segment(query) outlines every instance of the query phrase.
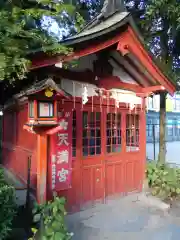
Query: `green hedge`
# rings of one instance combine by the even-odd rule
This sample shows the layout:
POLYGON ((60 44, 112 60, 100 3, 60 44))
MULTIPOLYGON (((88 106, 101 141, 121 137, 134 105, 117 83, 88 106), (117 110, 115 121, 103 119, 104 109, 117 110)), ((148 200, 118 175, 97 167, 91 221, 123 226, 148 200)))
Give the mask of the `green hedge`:
POLYGON ((171 167, 166 164, 162 165, 157 164, 155 161, 152 161, 147 164, 147 168, 146 172, 149 186, 152 190, 152 194, 155 195, 156 195, 165 200, 166 199, 168 199, 179 198, 180 194, 180 169, 175 167, 171 167))
POLYGON ((65 220, 65 215, 67 214, 65 208, 65 198, 61 198, 55 197, 53 201, 50 201, 42 205, 36 205, 33 212, 34 212, 34 222, 38 223, 39 225, 39 229, 37 229, 33 228, 32 230, 34 234, 34 236, 28 240, 40 239, 45 240, 69 240, 73 237, 73 233, 69 233, 66 227, 65 220))
POLYGON ((1 240, 6 239, 10 232, 11 231, 12 221, 16 212, 15 195, 15 189, 11 186, 10 186, 5 182, 3 170, 1 168, 0 171, 0 238, 1 240))

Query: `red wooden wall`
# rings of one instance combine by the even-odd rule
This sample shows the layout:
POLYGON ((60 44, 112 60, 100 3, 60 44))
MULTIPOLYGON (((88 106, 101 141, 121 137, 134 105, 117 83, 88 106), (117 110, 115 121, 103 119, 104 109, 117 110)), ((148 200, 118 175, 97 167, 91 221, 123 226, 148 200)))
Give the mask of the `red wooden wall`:
MULTIPOLYGON (((83 132, 82 125, 82 115, 83 111, 87 111, 92 112, 92 104, 89 102, 82 108, 82 103, 76 104, 76 117, 77 115, 76 126, 77 131, 76 136, 76 156, 73 160, 72 179, 72 185, 70 189, 64 191, 58 192, 58 195, 67 197, 68 203, 68 209, 71 211, 76 211, 85 206, 86 208, 86 203, 91 205, 97 202, 96 200, 100 200, 100 202, 104 202, 106 197, 117 195, 126 194, 133 191, 141 191, 143 184, 146 155, 146 121, 144 108, 139 110, 135 113, 132 112, 132 117, 134 113, 139 116, 139 150, 134 152, 127 152, 126 147, 126 117, 130 112, 124 105, 117 110, 121 115, 121 130, 122 144, 121 142, 122 150, 118 153, 106 153, 106 125, 107 107, 105 104, 100 111, 100 105, 93 106, 93 112, 100 112, 102 109, 101 128, 101 135, 102 147, 100 155, 92 156, 83 156, 82 151, 82 136, 83 132)), ((48 172, 48 182, 47 186, 49 191, 49 197, 51 196, 50 192, 51 178, 51 172, 48 172)), ((68 102, 63 105, 66 110, 66 106, 70 104, 73 110, 73 103, 68 102)), ((115 112, 115 108, 111 106, 109 110, 113 113, 115 112)), ((48 163, 49 162, 51 155, 49 157, 48 163)))
MULTIPOLYGON (((76 211, 78 210, 87 203, 94 204, 98 200, 104 202, 105 198, 117 194, 126 194, 129 192, 136 190, 141 190, 144 176, 144 170, 146 155, 145 147, 146 145, 146 133, 145 110, 140 108, 136 113, 131 113, 139 116, 139 150, 135 152, 127 152, 126 147, 127 115, 129 115, 129 111, 124 104, 118 109, 114 109, 114 102, 107 112, 107 103, 100 107, 99 100, 93 107, 90 101, 82 108, 82 103, 78 102, 76 104, 76 157, 73 158, 72 179, 72 185, 70 189, 57 193, 61 196, 65 196, 68 201, 68 208, 72 211, 76 211), (101 112, 101 118, 100 122, 101 128, 101 154, 94 156, 86 156, 82 154, 83 144, 83 121, 82 115, 84 111, 87 112, 91 115, 92 112, 101 112), (108 153, 106 144, 107 138, 106 134, 107 118, 108 111, 114 114, 116 110, 121 116, 121 136, 122 140, 121 145, 121 151, 108 153)), ((23 105, 18 111, 5 111, 3 122, 3 164, 20 178, 24 181, 26 181, 27 175, 27 159, 29 155, 32 155, 31 180, 32 186, 36 188, 37 170, 36 172, 37 150, 37 136, 23 129, 23 127, 27 120, 28 110, 27 105, 23 105)), ((50 192, 51 178, 50 154, 48 157, 48 179, 47 186, 48 198, 52 198, 52 192, 50 192)), ((73 102, 65 102, 59 107, 65 109, 70 108, 73 110, 74 104, 73 102)), ((47 152, 50 152, 51 142, 51 138, 49 138, 47 152)))
POLYGON ((37 139, 36 135, 30 133, 26 130, 23 129, 24 124, 27 122, 28 108, 27 104, 26 104, 16 111, 12 111, 8 110, 4 112, 3 121, 3 138, 2 136, 3 146, 2 161, 5 166, 11 171, 21 180, 26 183, 27 177, 27 162, 28 156, 32 155, 31 172, 31 185, 36 188, 36 153, 37 139))

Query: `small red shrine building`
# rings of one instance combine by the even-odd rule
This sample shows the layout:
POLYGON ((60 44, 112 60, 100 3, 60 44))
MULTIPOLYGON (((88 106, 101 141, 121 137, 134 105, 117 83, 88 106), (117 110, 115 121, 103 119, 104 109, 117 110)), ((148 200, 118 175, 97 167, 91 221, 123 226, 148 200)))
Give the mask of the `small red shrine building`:
POLYGON ((99 16, 94 19, 78 34, 64 41, 63 44, 73 47, 74 53, 70 55, 49 57, 41 53, 32 55, 32 66, 27 80, 23 81, 12 90, 4 91, 4 98, 12 98, 4 102, 3 133, 3 165, 10 170, 20 179, 25 182, 27 177, 27 156, 32 155, 31 186, 36 192, 37 200, 41 203, 52 197, 53 192, 65 196, 71 209, 77 210, 89 203, 93 204, 97 201, 104 201, 108 197, 142 190, 144 177, 146 157, 146 97, 154 93, 166 91, 173 95, 176 86, 167 78, 153 61, 150 55, 145 48, 138 32, 129 13, 121 9, 108 14, 103 8, 99 16), (71 67, 63 68, 64 63, 69 63, 73 60, 78 60, 78 65, 71 67))

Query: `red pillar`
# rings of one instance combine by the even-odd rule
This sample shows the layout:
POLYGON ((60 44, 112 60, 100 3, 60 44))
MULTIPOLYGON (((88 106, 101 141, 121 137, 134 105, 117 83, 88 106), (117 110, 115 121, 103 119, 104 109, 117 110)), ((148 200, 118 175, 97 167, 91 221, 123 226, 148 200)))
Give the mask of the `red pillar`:
POLYGON ((46 201, 47 187, 47 135, 45 134, 38 134, 37 137, 37 195, 37 199, 38 203, 42 204, 43 203, 46 201))

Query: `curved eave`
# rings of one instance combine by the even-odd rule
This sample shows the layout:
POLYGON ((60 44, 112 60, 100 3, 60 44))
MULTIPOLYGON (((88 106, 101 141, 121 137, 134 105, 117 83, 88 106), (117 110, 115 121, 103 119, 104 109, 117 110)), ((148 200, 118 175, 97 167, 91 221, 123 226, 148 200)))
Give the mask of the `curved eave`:
POLYGON ((168 93, 169 92, 172 96, 176 90, 176 88, 175 84, 173 84, 171 80, 166 77, 155 63, 149 53, 147 52, 142 44, 137 37, 132 27, 130 26, 129 26, 127 31, 123 33, 122 34, 118 45, 117 50, 120 51, 123 56, 130 54, 136 58, 138 59, 138 60, 145 69, 147 69, 148 73, 149 74, 155 79, 158 85, 162 85, 168 93))
POLYGON ((37 93, 42 91, 48 88, 52 88, 57 93, 61 96, 64 97, 68 99, 70 99, 70 95, 68 94, 57 85, 59 84, 57 84, 50 78, 48 79, 46 79, 36 83, 29 88, 21 91, 21 92, 15 95, 14 94, 14 99, 19 99, 23 97, 32 95, 37 94, 37 93))
POLYGON ((95 39, 99 37, 107 34, 114 31, 119 28, 120 28, 129 22, 129 19, 130 13, 126 12, 121 12, 123 13, 116 13, 109 19, 105 19, 105 21, 103 21, 98 25, 92 29, 85 30, 82 32, 72 37, 65 39, 62 43, 62 44, 70 46, 72 46, 76 44, 84 42, 95 39), (104 23, 109 22, 109 26, 107 23, 107 25, 104 23), (113 22, 113 18, 114 16, 115 20, 113 22))
POLYGON ((73 60, 78 59, 85 56, 95 53, 96 53, 113 45, 118 43, 120 39, 121 35, 121 33, 114 37, 104 41, 99 42, 101 43, 91 44, 90 46, 90 44, 78 51, 76 51, 72 54, 67 56, 57 56, 40 58, 35 58, 32 60, 32 64, 30 70, 36 69, 40 68, 54 65, 59 62, 69 62, 73 60))
POLYGON ((163 86, 166 91, 173 95, 176 90, 175 84, 169 79, 165 76, 157 65, 153 60, 150 53, 146 49, 144 45, 143 39, 139 33, 131 17, 128 15, 122 20, 113 25, 108 28, 101 29, 99 32, 91 30, 91 33, 83 35, 83 32, 80 34, 66 40, 63 44, 71 45, 86 42, 90 44, 83 44, 83 48, 81 50, 77 51, 70 55, 65 57, 59 56, 55 56, 50 58, 36 59, 33 60, 31 69, 41 68, 54 65, 59 62, 67 62, 98 52, 111 46, 118 43, 118 47, 117 50, 121 52, 122 55, 128 57, 128 53, 135 57, 138 61, 142 67, 139 69, 141 72, 143 67, 147 72, 145 75, 145 79, 149 79, 151 83, 147 86, 152 86, 156 85, 159 86, 163 86), (92 40, 97 38, 101 36, 107 36, 107 34, 116 30, 127 23, 127 30, 118 34, 116 32, 115 36, 108 39, 99 41, 100 42, 94 43, 92 40), (89 39, 91 41, 91 45, 90 43, 89 39))
POLYGON ((8 101, 4 103, 4 109, 6 109, 10 107, 11 106, 18 104, 23 104, 28 101, 28 97, 32 95, 36 94, 48 88, 51 88, 60 96, 67 99, 71 99, 72 96, 59 87, 53 80, 49 78, 33 84, 30 88, 25 89, 16 94, 13 95, 8 101))

